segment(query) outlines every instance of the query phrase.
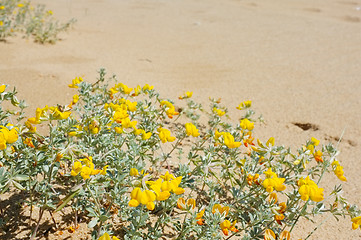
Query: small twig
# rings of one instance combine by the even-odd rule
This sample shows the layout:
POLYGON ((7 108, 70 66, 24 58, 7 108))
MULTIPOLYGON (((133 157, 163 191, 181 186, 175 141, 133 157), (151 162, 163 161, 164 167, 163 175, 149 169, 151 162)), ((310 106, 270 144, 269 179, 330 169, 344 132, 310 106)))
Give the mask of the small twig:
POLYGON ((43 215, 44 211, 43 206, 41 209, 40 207, 39 214, 39 218, 36 226, 30 238, 30 240, 31 240, 35 239, 40 223, 41 219, 43 215))

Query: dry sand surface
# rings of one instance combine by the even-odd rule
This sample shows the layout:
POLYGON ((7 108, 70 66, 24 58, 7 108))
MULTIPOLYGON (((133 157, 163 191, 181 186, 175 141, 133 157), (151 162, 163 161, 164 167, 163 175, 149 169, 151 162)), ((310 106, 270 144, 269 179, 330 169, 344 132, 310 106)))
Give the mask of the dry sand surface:
MULTIPOLYGON (((223 103, 230 108, 231 115, 237 116, 235 107, 242 101, 251 99, 256 112, 263 114, 267 124, 263 126, 257 126, 256 136, 263 140, 274 135, 276 143, 291 146, 299 146, 312 136, 321 139, 322 143, 333 142, 345 131, 339 147, 341 151, 339 158, 348 180, 344 185, 344 192, 351 202, 361 205, 361 0, 271 0, 99 0, 37 0, 33 3, 45 3, 58 19, 65 20, 75 17, 77 21, 72 30, 61 35, 63 40, 54 45, 40 45, 19 37, 9 39, 8 43, 0 43, 0 82, 16 86, 20 97, 26 99, 31 111, 37 107, 59 103, 66 104, 75 92, 66 86, 75 76, 83 76, 85 80, 94 81, 99 67, 105 67, 110 74, 115 73, 120 81, 130 86, 149 83, 155 86, 163 96, 174 99, 186 90, 193 91, 196 100, 206 104, 209 96, 221 98, 223 103), (297 127, 294 123, 309 124, 317 127, 306 130, 297 127)), ((352 231, 350 217, 337 222, 331 217, 310 239, 361 239, 360 230, 352 231)), ((315 225, 303 220, 293 235, 293 239, 305 238, 315 225)), ((325 188, 329 180, 339 184, 334 175, 320 185, 325 188)))

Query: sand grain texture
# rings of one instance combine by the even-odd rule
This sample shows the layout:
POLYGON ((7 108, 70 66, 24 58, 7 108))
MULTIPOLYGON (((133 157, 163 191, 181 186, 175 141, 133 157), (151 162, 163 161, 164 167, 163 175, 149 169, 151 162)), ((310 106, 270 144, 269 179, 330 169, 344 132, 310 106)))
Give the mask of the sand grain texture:
MULTIPOLYGON (((149 83, 155 86, 163 96, 174 99, 185 91, 193 91, 196 100, 206 103, 209 96, 217 98, 221 97, 224 104, 229 107, 233 116, 238 116, 235 107, 242 101, 251 99, 257 112, 263 114, 268 125, 257 127, 255 134, 262 140, 274 135, 277 144, 299 146, 313 135, 324 143, 333 141, 345 131, 339 147, 341 151, 339 158, 348 180, 344 185, 345 194, 351 202, 361 205, 361 156, 361 1, 313 0, 290 1, 284 0, 267 1, 263 0, 201 0, 197 1, 187 0, 61 0, 55 1, 37 0, 33 3, 46 3, 58 19, 65 20, 73 17, 77 19, 74 29, 62 35, 63 40, 54 45, 40 45, 19 37, 9 38, 7 43, 0 43, 0 82, 16 86, 20 97, 26 99, 31 109, 59 103, 67 104, 74 91, 66 87, 75 76, 82 76, 88 80, 95 81, 99 67, 105 67, 108 73, 115 73, 120 81, 130 86, 149 83), (315 125, 318 129, 303 130, 297 124, 315 125)), ((351 221, 347 218, 337 222, 331 219, 309 239, 360 239, 361 231, 351 231, 351 221)), ((315 226, 304 221, 298 227, 292 239, 304 238, 315 226)), ((325 186, 330 177, 323 182, 325 186)))

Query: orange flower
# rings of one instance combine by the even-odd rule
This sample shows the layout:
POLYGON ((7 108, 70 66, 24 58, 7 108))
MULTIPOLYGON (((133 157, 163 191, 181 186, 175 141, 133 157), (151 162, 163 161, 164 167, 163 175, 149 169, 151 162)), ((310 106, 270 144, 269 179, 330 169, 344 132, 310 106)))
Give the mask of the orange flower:
POLYGON ((202 219, 203 215, 204 215, 205 209, 204 209, 198 213, 197 214, 196 218, 198 226, 199 225, 204 225, 204 219, 202 219))
POLYGON ((315 152, 314 155, 315 160, 319 163, 322 163, 323 162, 322 155, 323 155, 321 151, 319 150, 315 152))
POLYGON ((24 144, 25 144, 30 147, 35 148, 34 144, 33 143, 31 138, 27 138, 24 140, 24 144))

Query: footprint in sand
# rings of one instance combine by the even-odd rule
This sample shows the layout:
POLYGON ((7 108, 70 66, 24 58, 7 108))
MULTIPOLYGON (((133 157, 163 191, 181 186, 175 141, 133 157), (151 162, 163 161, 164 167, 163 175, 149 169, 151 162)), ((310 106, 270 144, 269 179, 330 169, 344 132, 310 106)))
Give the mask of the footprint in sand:
POLYGON ((345 16, 341 18, 343 20, 347 22, 349 22, 356 23, 361 22, 361 18, 360 17, 352 16, 345 16))

